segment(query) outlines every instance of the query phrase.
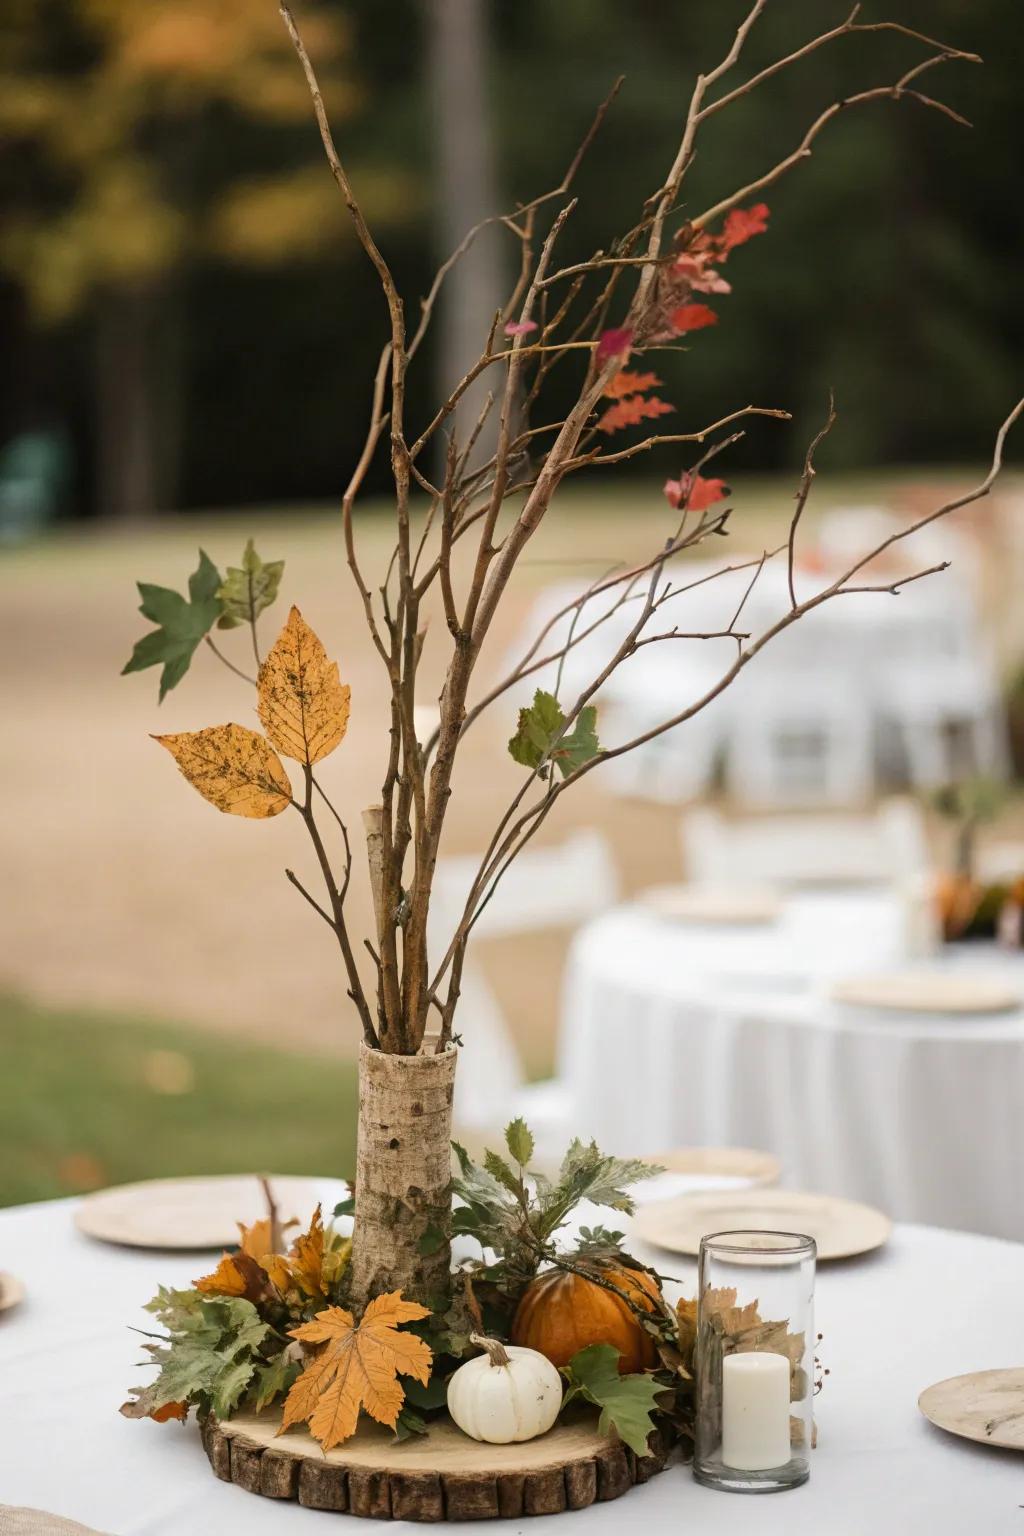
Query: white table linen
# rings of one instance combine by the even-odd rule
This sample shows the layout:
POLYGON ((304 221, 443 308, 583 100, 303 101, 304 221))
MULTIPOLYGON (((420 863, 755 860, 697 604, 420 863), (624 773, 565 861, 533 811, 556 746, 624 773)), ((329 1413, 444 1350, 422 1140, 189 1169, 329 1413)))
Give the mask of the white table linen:
MULTIPOLYGON (((772 1152, 782 1160, 785 1184, 868 1201, 898 1218, 1024 1240, 1024 1010, 983 1016, 931 1016, 860 1009, 830 1001, 828 988, 836 978, 898 966, 902 934, 893 908, 880 898, 817 894, 790 900, 778 925, 742 928, 671 922, 638 905, 617 909, 581 930, 573 943, 565 978, 559 1069, 577 1131, 620 1155, 653 1153, 680 1145, 745 1145, 772 1152)), ((964 946, 964 953, 938 957, 929 964, 1004 974, 1024 993, 1024 960, 964 946)))
MULTIPOLYGON (((1018 1456, 958 1441, 929 1426, 915 1403, 923 1387, 952 1374, 1018 1363, 1024 1354, 1024 1330, 1018 1302, 1024 1291, 1024 1246, 923 1228, 898 1227, 888 1248, 872 1258, 820 1269, 815 1312, 831 1377, 815 1408, 820 1433, 809 1485, 784 1495, 753 1500, 697 1487, 687 1467, 676 1464, 621 1500, 582 1512, 528 1521, 537 1536, 580 1530, 603 1536, 641 1529, 658 1536, 712 1529, 716 1536, 793 1536, 793 1532, 821 1532, 831 1536, 962 1536, 965 1530, 1000 1536, 1020 1533, 1023 1460, 1018 1456)), ((252 1495, 213 1478, 194 1426, 127 1421, 116 1412, 130 1383, 138 1380, 139 1340, 128 1329, 153 1323, 141 1307, 161 1283, 184 1286, 205 1269, 203 1258, 110 1248, 81 1236, 71 1225, 72 1201, 0 1211, 0 1257, 27 1282, 27 1302, 0 1322, 0 1502, 34 1506, 81 1521, 112 1536, 270 1536, 349 1530, 349 1516, 332 1517, 252 1495)), ((693 1290, 692 1268, 682 1261, 665 1264, 693 1290)), ((475 1522, 459 1526, 471 1536, 503 1527, 475 1522)))

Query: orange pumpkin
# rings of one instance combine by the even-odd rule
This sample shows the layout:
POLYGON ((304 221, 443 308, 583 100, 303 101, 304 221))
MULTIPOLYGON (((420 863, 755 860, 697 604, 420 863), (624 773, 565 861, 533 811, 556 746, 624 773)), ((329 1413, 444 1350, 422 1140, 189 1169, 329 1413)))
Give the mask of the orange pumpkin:
MULTIPOLYGON (((511 1342, 541 1352, 557 1367, 565 1366, 576 1352, 593 1344, 609 1344, 620 1351, 619 1370, 623 1375, 653 1368, 658 1363, 655 1342, 640 1324, 627 1302, 613 1292, 577 1274, 554 1268, 539 1275, 524 1292, 512 1323, 511 1342)), ((646 1311, 653 1311, 659 1292, 656 1281, 648 1273, 608 1265, 604 1271, 608 1279, 646 1311)))

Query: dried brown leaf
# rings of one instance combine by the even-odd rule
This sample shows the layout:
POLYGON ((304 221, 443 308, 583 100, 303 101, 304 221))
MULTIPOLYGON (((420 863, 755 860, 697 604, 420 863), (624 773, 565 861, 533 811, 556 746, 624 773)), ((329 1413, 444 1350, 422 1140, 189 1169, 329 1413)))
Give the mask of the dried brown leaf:
POLYGON ((153 736, 155 740, 170 752, 184 776, 200 794, 223 812, 253 818, 262 819, 277 815, 291 804, 291 785, 284 767, 276 753, 261 734, 236 724, 227 724, 192 732, 153 736))
POLYGON ((350 687, 340 683, 337 663, 328 660, 324 646, 294 605, 284 627, 260 668, 258 683, 258 714, 269 739, 283 754, 311 767, 339 746, 346 733, 350 708, 350 687))

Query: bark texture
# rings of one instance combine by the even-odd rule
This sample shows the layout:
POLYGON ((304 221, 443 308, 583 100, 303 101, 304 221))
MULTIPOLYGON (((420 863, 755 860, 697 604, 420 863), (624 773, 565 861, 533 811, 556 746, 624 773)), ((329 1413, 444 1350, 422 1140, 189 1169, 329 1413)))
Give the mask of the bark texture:
POLYGON ((425 1442, 418 1442, 411 1463, 405 1447, 371 1434, 325 1456, 319 1446, 306 1434, 276 1438, 277 1414, 245 1415, 221 1425, 211 1418, 204 1428, 204 1444, 215 1475, 265 1497, 296 1500, 304 1507, 372 1518, 434 1523, 445 1520, 476 1520, 553 1514, 619 1498, 637 1483, 645 1482, 665 1468, 673 1442, 669 1429, 655 1429, 649 1439, 650 1454, 642 1458, 587 1424, 563 1425, 525 1446, 490 1447, 471 1442, 446 1419, 432 1423, 425 1442))
POLYGON ((451 1171, 450 1152, 452 1101, 457 1054, 453 1049, 436 1055, 406 1056, 382 1052, 363 1043, 359 1052, 359 1111, 354 1242, 350 1276, 350 1300, 358 1311, 381 1292, 400 1289, 406 1298, 435 1309, 450 1292, 451 1171))

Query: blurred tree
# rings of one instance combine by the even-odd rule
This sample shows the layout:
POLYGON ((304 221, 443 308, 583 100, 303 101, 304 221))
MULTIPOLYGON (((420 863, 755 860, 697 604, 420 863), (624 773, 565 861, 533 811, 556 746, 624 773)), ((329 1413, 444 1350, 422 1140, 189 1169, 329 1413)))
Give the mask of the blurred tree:
MULTIPOLYGON (((443 259, 457 247, 469 230, 495 214, 500 205, 495 176, 491 111, 489 107, 490 66, 487 33, 490 13, 486 0, 427 0, 431 102, 437 196, 436 228, 443 259)), ((441 336, 439 344, 438 386, 442 399, 476 359, 497 309, 503 304, 501 231, 495 226, 482 229, 458 266, 458 278, 442 291, 440 306, 441 336)), ((488 380, 480 378, 460 403, 457 415, 459 429, 468 432, 481 411, 488 392, 488 380)), ((497 428, 492 420, 479 443, 486 457, 497 428)))
MULTIPOLYGON (((0 238, 0 323, 11 365, 0 389, 0 436, 27 426, 25 399, 56 400, 87 449, 102 394, 107 444, 161 471, 160 503, 190 506, 333 496, 359 450, 368 384, 386 333, 380 298, 321 157, 301 79, 271 0, 5 0, 0 66, 0 192, 8 216, 0 238)), ((976 125, 972 132, 904 105, 881 105, 830 126, 814 156, 772 197, 772 232, 744 262, 717 328, 672 363, 665 384, 682 411, 715 415, 754 398, 796 410, 792 431, 763 425, 736 452, 736 467, 793 467, 834 383, 842 418, 821 467, 975 458, 1016 389, 1024 326, 1014 254, 1024 242, 1024 202, 1014 195, 1024 37, 1020 0, 875 0, 870 20, 888 16, 984 55, 985 67, 951 66, 944 92, 976 125)), ((664 172, 696 69, 725 51, 748 0, 632 0, 446 1, 460 50, 474 52, 458 9, 471 4, 485 32, 489 65, 475 70, 472 101, 446 78, 443 102, 455 124, 450 149, 476 151, 483 106, 491 119, 497 192, 474 172, 473 208, 504 212, 557 181, 614 77, 627 80, 576 188, 581 199, 566 229, 567 250, 584 257, 628 224, 664 172)), ((473 211, 453 204, 470 189, 442 152, 437 81, 452 57, 431 59, 431 0, 296 0, 345 156, 412 313, 473 211)), ((694 207, 745 181, 797 140, 817 109, 860 85, 895 79, 908 57, 906 39, 885 35, 834 43, 747 97, 707 140, 687 186, 694 207)), ((850 0, 790 0, 766 8, 737 76, 846 16, 850 0)), ((442 327, 409 377, 410 419, 430 410, 442 327)), ((122 488, 99 499, 99 511, 154 502, 122 488)), ((639 473, 678 472, 679 464, 640 464, 639 473)))
MULTIPOLYGON (((53 325, 85 313, 94 339, 99 509, 114 516, 144 513, 176 499, 179 343, 185 316, 180 278, 200 259, 270 266, 307 258, 351 237, 343 208, 311 137, 308 93, 274 4, 259 0, 11 0, 0 46, 0 121, 7 216, 0 238, 0 265, 19 284, 37 323, 53 325)), ((321 8, 305 22, 322 69, 327 106, 336 122, 350 115, 359 97, 345 72, 349 33, 343 12, 321 8)), ((380 226, 404 202, 402 184, 378 176, 360 191, 372 219, 380 226)))

